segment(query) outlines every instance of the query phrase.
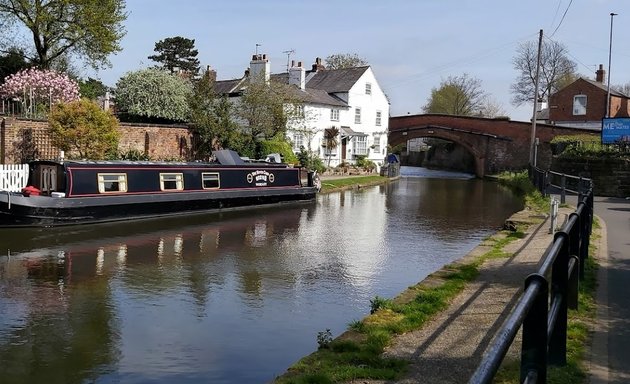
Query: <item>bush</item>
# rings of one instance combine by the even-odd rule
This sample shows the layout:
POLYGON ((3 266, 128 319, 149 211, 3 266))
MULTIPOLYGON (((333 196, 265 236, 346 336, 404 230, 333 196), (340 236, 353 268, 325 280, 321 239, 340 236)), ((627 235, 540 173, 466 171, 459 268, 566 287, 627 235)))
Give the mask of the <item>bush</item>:
POLYGON ((376 167, 375 163, 367 159, 363 156, 358 156, 356 162, 356 166, 370 172, 374 171, 376 167))
POLYGON ((306 168, 310 170, 314 170, 319 173, 323 173, 326 168, 322 161, 319 157, 312 153, 308 151, 303 147, 301 147, 300 152, 297 157, 302 167, 306 168))
POLYGON ((86 99, 65 103, 61 103, 54 105, 49 115, 49 133, 53 144, 62 150, 78 154, 78 158, 93 159, 104 159, 117 151, 118 142, 120 134, 118 130, 118 122, 111 112, 102 110, 95 102, 86 99))
POLYGON ((275 140, 265 140, 260 142, 260 151, 263 157, 269 154, 274 153, 279 153, 282 157, 284 162, 287 163, 293 164, 298 162, 298 158, 293 152, 291 145, 287 141, 275 140))
POLYGON ((145 69, 128 73, 119 79, 116 85, 115 97, 117 109, 131 117, 136 116, 152 119, 162 119, 172 122, 184 122, 190 119, 190 111, 188 101, 192 91, 192 85, 190 81, 181 77, 159 69, 145 69))

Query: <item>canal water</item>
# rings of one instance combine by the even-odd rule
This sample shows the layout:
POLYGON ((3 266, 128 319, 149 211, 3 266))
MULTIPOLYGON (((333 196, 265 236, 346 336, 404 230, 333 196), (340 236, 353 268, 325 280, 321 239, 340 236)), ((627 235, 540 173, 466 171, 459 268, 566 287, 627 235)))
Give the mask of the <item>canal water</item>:
POLYGON ((279 207, 182 218, 50 229, 18 230, 0 229, 0 383, 267 383, 292 364, 317 348, 317 333, 330 329, 334 337, 346 330, 349 323, 370 313, 370 300, 376 296, 391 298, 446 264, 465 255, 485 237, 498 230, 509 215, 521 208, 521 202, 497 184, 456 175, 406 168, 406 177, 386 185, 320 195, 315 202, 283 205, 279 207))

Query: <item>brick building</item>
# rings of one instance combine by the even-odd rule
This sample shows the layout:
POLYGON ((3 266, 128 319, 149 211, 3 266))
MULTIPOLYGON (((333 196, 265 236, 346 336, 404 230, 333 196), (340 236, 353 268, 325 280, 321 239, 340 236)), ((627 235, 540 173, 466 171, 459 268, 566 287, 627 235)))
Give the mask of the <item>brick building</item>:
MULTIPOLYGON (((597 71, 595 80, 580 78, 549 97, 547 124, 579 128, 591 128, 602 129, 602 120, 606 115, 606 102, 608 87, 604 82, 605 72, 602 64, 597 71)), ((609 117, 630 117, 629 96, 610 88, 610 110, 609 117)))

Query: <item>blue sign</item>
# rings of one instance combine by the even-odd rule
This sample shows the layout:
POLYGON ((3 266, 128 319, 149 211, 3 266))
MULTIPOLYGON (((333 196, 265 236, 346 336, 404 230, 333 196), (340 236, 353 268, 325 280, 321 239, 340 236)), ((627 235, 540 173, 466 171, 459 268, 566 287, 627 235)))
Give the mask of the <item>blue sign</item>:
POLYGON ((602 144, 611 144, 623 142, 630 142, 630 118, 604 118, 602 124, 602 144))

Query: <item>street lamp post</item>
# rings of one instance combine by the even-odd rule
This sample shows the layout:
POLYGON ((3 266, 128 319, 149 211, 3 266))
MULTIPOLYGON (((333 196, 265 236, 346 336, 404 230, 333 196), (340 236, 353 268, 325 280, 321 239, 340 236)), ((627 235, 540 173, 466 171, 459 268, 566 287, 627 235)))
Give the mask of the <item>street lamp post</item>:
POLYGON ((610 117, 610 91, 611 83, 610 85, 611 71, 611 55, 612 51, 613 29, 613 18, 618 14, 610 12, 610 16, 611 20, 610 21, 610 32, 609 47, 608 70, 607 90, 606 107, 605 116, 606 118, 610 117))

